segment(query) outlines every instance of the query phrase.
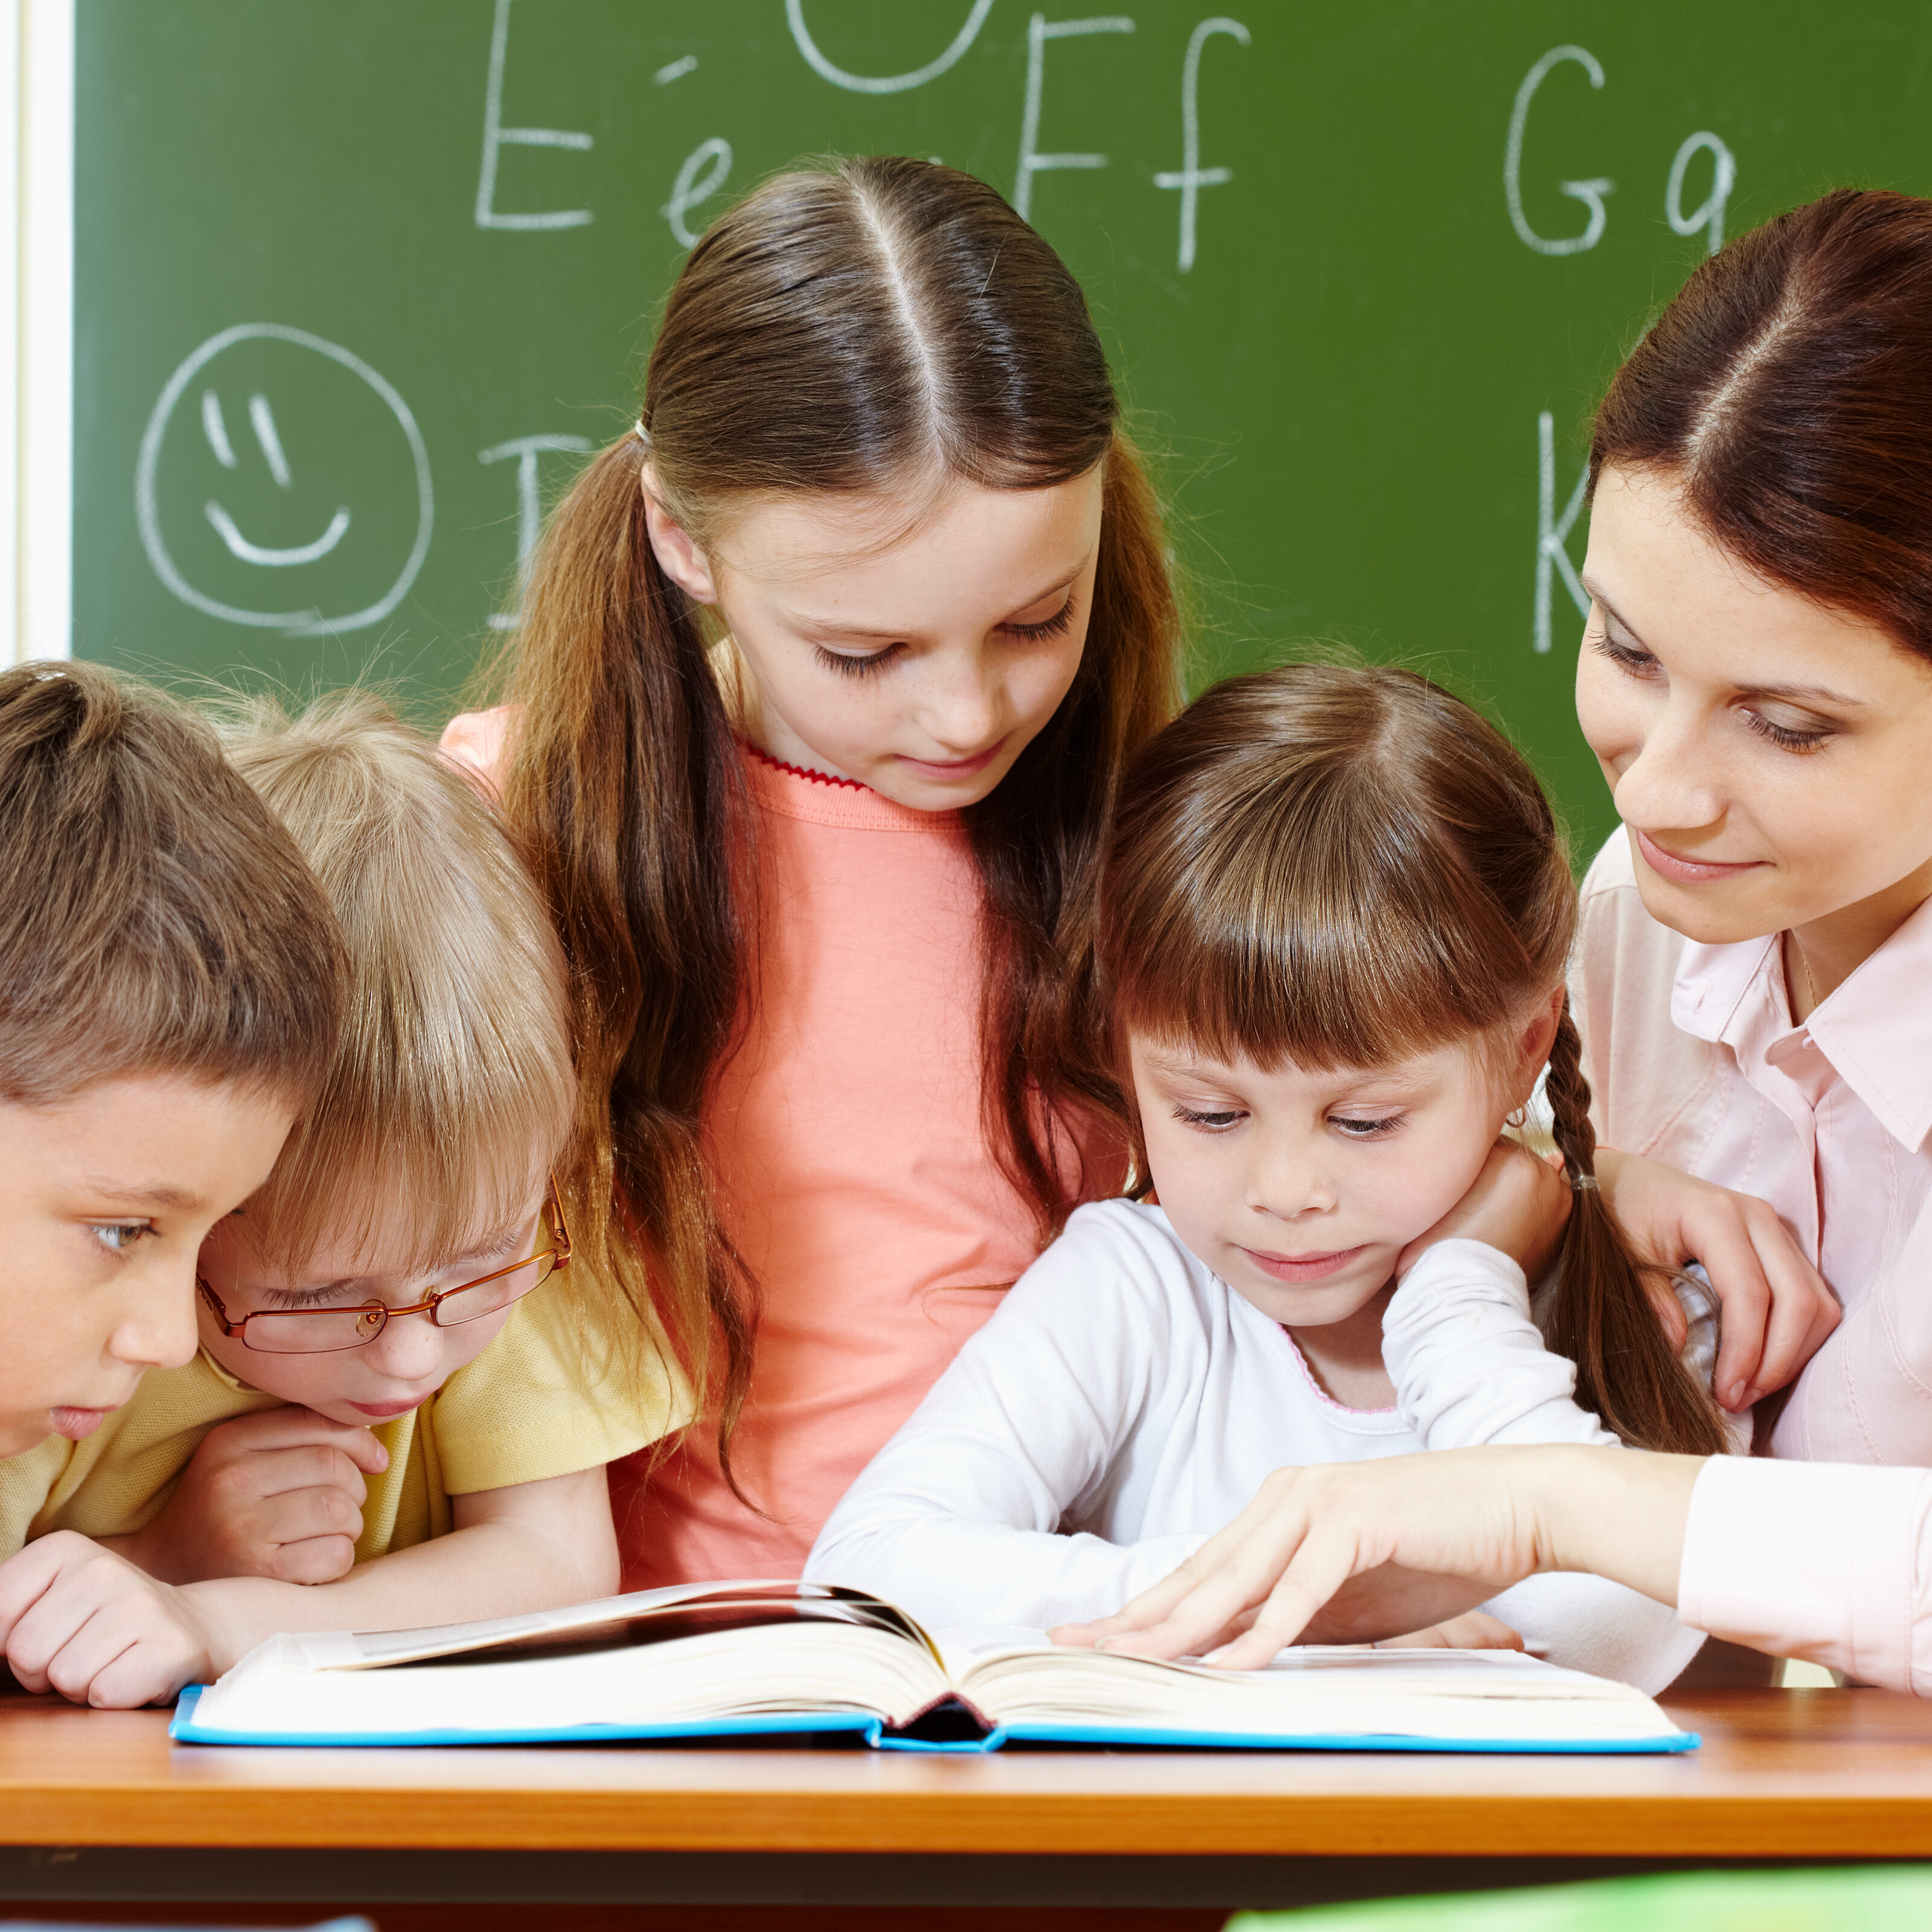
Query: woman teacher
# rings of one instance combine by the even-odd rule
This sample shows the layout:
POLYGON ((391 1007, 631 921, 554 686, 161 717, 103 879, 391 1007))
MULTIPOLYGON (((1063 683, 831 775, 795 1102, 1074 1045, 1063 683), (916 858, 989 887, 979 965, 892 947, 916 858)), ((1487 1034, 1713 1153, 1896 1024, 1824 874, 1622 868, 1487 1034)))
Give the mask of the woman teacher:
POLYGON ((1228 1662, 1292 1638, 1328 1590, 1382 1562, 1496 1582, 1517 1566, 1593 1568, 1678 1605, 1687 1622, 1764 1649, 1820 1657, 1875 1681, 1916 1687, 1913 1648, 1932 1643, 1932 201, 1886 193, 1840 191, 1737 239, 1698 269, 1619 371, 1598 416, 1592 449, 1592 530, 1582 580, 1592 599, 1578 670, 1578 712, 1624 823, 1588 873, 1574 990, 1601 1139, 1640 1161, 1604 1162, 1605 1188, 1668 1194, 1655 1162, 1761 1198, 1839 1295, 1844 1312, 1776 1414, 1760 1417, 1760 1446, 1809 1468, 1542 1450, 1378 1465, 1353 1490, 1336 1472, 1288 1472, 1191 1564, 1110 1623, 1142 1647, 1176 1654, 1264 1610, 1228 1662))

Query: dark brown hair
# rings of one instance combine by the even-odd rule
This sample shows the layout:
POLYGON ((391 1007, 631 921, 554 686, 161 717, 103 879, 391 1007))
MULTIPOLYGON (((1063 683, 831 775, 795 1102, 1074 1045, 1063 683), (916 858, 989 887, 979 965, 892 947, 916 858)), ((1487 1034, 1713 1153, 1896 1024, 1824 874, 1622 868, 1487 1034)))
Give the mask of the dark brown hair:
POLYGON ((337 922, 288 833, 230 765, 208 726, 166 697, 91 664, 40 663, 0 673, 0 1090, 11 1104, 49 1106, 102 1078, 160 1072, 241 1085, 308 1102, 320 1084, 335 1046, 344 968, 337 922))
POLYGON ((1921 657, 1932 662, 1932 201, 1894 193, 1840 190, 1736 238, 1699 268, 1640 341, 1615 379, 1597 416, 1590 457, 1592 484, 1608 466, 1672 472, 1709 532, 1724 548, 1763 578, 1873 622, 1921 657))
MULTIPOLYGON (((1117 398, 1080 290, 1054 252, 992 189, 964 173, 916 160, 866 158, 776 176, 718 219, 692 253, 670 296, 646 370, 641 409, 657 496, 702 548, 747 500, 806 492, 899 496, 910 523, 950 481, 1008 490, 1048 487, 1102 469, 1104 512, 1093 608, 1081 669, 1055 715, 992 795, 963 814, 986 890, 985 1096, 988 1139, 1049 1235, 1094 1180, 1069 1185, 1061 1137, 1068 1110, 1106 1101, 1112 1078, 1092 1049, 1082 972, 1101 839, 1124 764, 1178 703, 1178 627, 1154 494, 1119 424, 1117 398)), ((700 1135, 706 1089, 744 1019, 756 922, 753 838, 730 698, 707 656, 706 615, 660 571, 647 539, 640 478, 646 446, 628 434, 593 458, 555 514, 533 567, 508 692, 519 707, 503 796, 549 899, 575 978, 584 1144, 602 1164, 580 1192, 616 1204, 580 1234, 623 1274, 627 1221, 671 1334, 718 1414, 722 1454, 749 1384, 756 1291, 716 1218, 700 1135)))
MULTIPOLYGON (((1561 834, 1540 785, 1504 735, 1465 704, 1420 676, 1399 669, 1303 664, 1234 678, 1201 697, 1135 760, 1124 790, 1101 888, 1099 958, 1117 1028, 1186 1040, 1221 1059, 1371 1068, 1479 1036, 1496 1052, 1562 984, 1576 919, 1576 892, 1561 834)), ((1550 1346, 1576 1364, 1578 1400, 1624 1440, 1646 1448, 1709 1454, 1726 1446, 1714 1405, 1670 1348, 1652 1306, 1642 1269, 1594 1186, 1576 1192, 1554 1286, 1538 1310, 1550 1346)), ((1594 1142, 1576 1030, 1565 998, 1545 1086, 1558 1148, 1572 1185, 1594 1178, 1594 1142)))

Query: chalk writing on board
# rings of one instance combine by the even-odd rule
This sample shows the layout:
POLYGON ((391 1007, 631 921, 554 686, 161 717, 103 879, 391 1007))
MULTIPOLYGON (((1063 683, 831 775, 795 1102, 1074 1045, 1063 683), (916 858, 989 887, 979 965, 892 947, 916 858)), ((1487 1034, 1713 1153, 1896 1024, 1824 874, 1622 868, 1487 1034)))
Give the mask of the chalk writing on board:
POLYGON ((1153 176, 1157 188, 1178 190, 1181 196, 1178 267, 1183 272, 1191 270, 1196 256, 1196 217, 1198 190, 1202 187, 1225 184, 1232 180, 1232 170, 1224 166, 1201 169, 1198 96, 1199 68, 1202 50, 1208 39, 1217 34, 1233 38, 1244 48, 1250 44, 1250 32, 1243 23, 1225 16, 1214 16, 1198 22, 1192 32, 1184 63, 1182 92, 1184 166, 1178 172, 1160 172, 1153 176))
POLYGON ((506 146, 588 150, 594 146, 593 136, 587 132, 524 126, 504 127, 502 122, 502 103, 513 0, 496 0, 486 94, 482 153, 475 207, 475 224, 481 228, 525 231, 566 229, 589 224, 593 218, 591 210, 574 209, 509 213, 496 211, 495 200, 500 150, 506 146))
POLYGON ((1736 182, 1736 160, 1728 146, 1714 134, 1702 130, 1689 136, 1678 148, 1672 162, 1666 188, 1665 208, 1669 224, 1676 233, 1688 237, 1702 231, 1707 238, 1707 255, 1714 254, 1723 244, 1726 204, 1736 182), (1705 201, 1687 213, 1682 208, 1682 193, 1687 169, 1697 152, 1708 149, 1713 158, 1712 184, 1705 201))
MULTIPOLYGON (((203 513, 232 556, 260 567, 286 568, 318 561, 333 551, 351 525, 352 514, 347 506, 338 506, 320 536, 304 544, 281 546, 260 545, 248 538, 220 500, 209 500, 203 513)), ((248 412, 265 464, 279 490, 292 490, 295 480, 267 397, 259 391, 249 397, 248 412)), ((212 386, 203 392, 201 411, 204 436, 219 464, 230 471, 241 468, 230 437, 218 391, 212 386)))
POLYGON ((1136 25, 1132 19, 1116 15, 1048 22, 1037 11, 1030 16, 1028 31, 1028 58, 1022 134, 1012 205, 1022 219, 1030 219, 1034 176, 1040 172, 1071 169, 1098 169, 1108 165, 1107 155, 1093 153, 1042 153, 1037 146, 1044 82, 1046 44, 1050 40, 1102 34, 1131 34, 1136 25))
POLYGON ((663 85, 681 78, 697 69, 699 64, 696 56, 686 56, 669 63, 656 70, 652 79, 658 85, 663 85))
MULTIPOLYGON (((540 538, 542 514, 538 465, 540 454, 548 452, 587 452, 593 447, 589 439, 571 434, 537 434, 511 439, 478 452, 478 460, 487 466, 514 458, 517 462, 515 474, 518 504, 518 563, 520 608, 524 579, 540 538)), ((506 630, 518 628, 520 614, 493 611, 488 620, 490 628, 506 630)))
POLYGON ((1593 249, 1602 236, 1607 218, 1604 197, 1613 190, 1616 183, 1607 177, 1559 182, 1558 192, 1583 204, 1589 211, 1586 227, 1577 236, 1550 238, 1536 232, 1522 209, 1520 187, 1522 146, 1532 103, 1548 74, 1557 66, 1572 62, 1583 67, 1593 89, 1601 90, 1606 81, 1604 70, 1594 56, 1580 46, 1565 45, 1551 49, 1535 62, 1516 92, 1506 140, 1504 176, 1508 210, 1514 231, 1528 248, 1545 255, 1563 256, 1593 249))
POLYGON ((1538 654, 1547 654, 1552 648, 1552 574, 1559 573, 1579 612, 1587 616, 1591 602, 1568 553, 1567 543, 1583 507, 1588 482, 1587 464, 1579 477, 1560 517, 1556 514, 1556 470, 1553 415, 1546 410, 1538 417, 1539 488, 1533 646, 1538 654))
POLYGON ((927 83, 951 68, 972 46, 990 11, 994 0, 974 0, 969 15, 951 43, 936 58, 917 70, 890 76, 858 76, 840 68, 827 59, 814 41, 805 19, 803 0, 786 0, 786 16, 794 39, 806 62, 821 76, 842 88, 862 93, 883 94, 908 91, 927 83))
POLYGON ((685 248, 694 247, 700 236, 684 219, 688 212, 716 194, 728 178, 734 158, 731 145, 721 137, 712 137, 702 142, 683 162, 676 178, 669 202, 658 212, 668 221, 674 236, 685 248))
POLYGON ((306 332, 269 323, 244 323, 225 329, 201 344, 172 372, 152 411, 140 443, 134 481, 137 526, 148 561, 163 584, 183 603, 227 622, 278 629, 296 636, 352 631, 376 623, 395 608, 416 579, 428 550, 434 526, 434 498, 428 452, 417 423, 400 394, 381 374, 348 350, 306 332), (417 515, 406 556, 396 556, 408 519, 381 514, 367 520, 368 532, 345 547, 350 530, 364 529, 347 505, 338 506, 318 533, 294 544, 271 544, 249 533, 226 495, 248 485, 249 461, 236 447, 221 400, 224 387, 248 394, 247 410, 263 470, 278 494, 295 491, 304 464, 286 448, 268 392, 286 384, 286 392, 314 400, 320 391, 338 421, 364 418, 375 434, 400 434, 399 448, 364 450, 375 471, 401 476, 406 495, 412 484, 417 515), (193 566, 204 572, 221 558, 266 573, 260 604, 244 604, 197 586, 179 562, 164 530, 160 476, 165 463, 173 480, 169 500, 200 494, 191 434, 170 440, 182 398, 198 383, 200 443, 228 482, 202 503, 201 520, 222 542, 193 566), (333 560, 334 586, 368 580, 340 611, 325 611, 316 600, 301 608, 285 608, 289 584, 302 582, 301 572, 333 560), (346 374, 340 393, 329 391, 316 357, 346 374), (223 358, 238 351, 246 363, 231 386, 224 382, 223 358))

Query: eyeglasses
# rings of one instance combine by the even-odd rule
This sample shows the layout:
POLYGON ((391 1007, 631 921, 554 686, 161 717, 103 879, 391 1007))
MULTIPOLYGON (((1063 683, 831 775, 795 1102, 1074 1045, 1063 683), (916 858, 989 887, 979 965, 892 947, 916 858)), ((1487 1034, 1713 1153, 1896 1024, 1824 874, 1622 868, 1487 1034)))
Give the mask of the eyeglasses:
POLYGON ((286 1354, 339 1352, 362 1347, 374 1341, 393 1319, 424 1313, 440 1328, 457 1326, 500 1312, 531 1292, 571 1261, 572 1244, 553 1174, 542 1210, 550 1234, 550 1244, 531 1256, 473 1280, 430 1295, 416 1304, 394 1309, 374 1300, 355 1307, 256 1311, 234 1322, 214 1292, 199 1274, 196 1286, 224 1335, 256 1352, 286 1354))

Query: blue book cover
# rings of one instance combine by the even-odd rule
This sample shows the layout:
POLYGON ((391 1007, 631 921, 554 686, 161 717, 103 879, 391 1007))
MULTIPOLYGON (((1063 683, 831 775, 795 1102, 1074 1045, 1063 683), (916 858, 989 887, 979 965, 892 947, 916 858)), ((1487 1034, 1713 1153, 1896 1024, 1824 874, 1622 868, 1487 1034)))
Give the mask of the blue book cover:
POLYGON ((170 1734, 184 1744, 358 1747, 828 1738, 892 1751, 987 1752, 1010 1743, 1202 1749, 1630 1754, 1685 1751, 1698 1743, 1636 1690, 1510 1652, 1293 1648, 1262 1672, 1232 1672, 1052 1646, 1042 1633, 1012 1630, 928 1633, 892 1606, 860 1592, 787 1581, 678 1586, 556 1611, 422 1630, 281 1635, 258 1647, 215 1684, 182 1693, 170 1734))

